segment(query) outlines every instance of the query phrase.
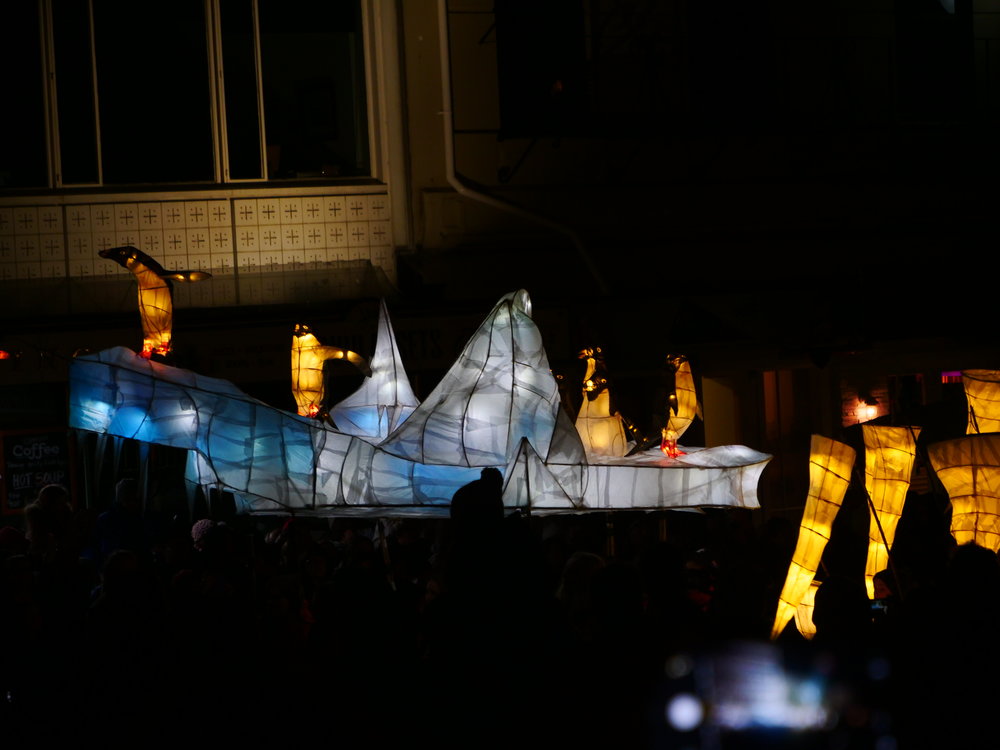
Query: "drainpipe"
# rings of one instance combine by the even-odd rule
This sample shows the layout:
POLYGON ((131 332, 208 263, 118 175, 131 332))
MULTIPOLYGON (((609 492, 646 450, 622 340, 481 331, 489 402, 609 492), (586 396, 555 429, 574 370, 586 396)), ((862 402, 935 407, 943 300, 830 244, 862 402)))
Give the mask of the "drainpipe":
POLYGON ((447 5, 448 0, 438 0, 439 43, 442 91, 442 120, 444 132, 445 170, 447 180, 451 187, 462 196, 485 204, 506 212, 537 223, 568 236, 573 243, 582 261, 590 273, 602 294, 607 294, 608 290, 603 278, 598 271, 577 232, 572 228, 544 217, 474 188, 467 184, 457 172, 455 165, 452 101, 452 90, 450 68, 450 46, 447 5))

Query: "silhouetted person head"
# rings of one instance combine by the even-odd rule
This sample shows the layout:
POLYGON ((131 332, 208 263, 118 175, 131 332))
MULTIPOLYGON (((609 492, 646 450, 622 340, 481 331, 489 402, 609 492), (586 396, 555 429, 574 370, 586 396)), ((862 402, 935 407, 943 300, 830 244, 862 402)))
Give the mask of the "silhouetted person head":
POLYGON ((884 569, 874 573, 873 580, 874 599, 880 600, 885 599, 894 598, 896 594, 896 583, 894 577, 889 569, 884 569))
POLYGON ((963 598, 970 599, 981 597, 993 599, 1000 590, 1000 559, 992 549, 970 542, 955 547, 947 567, 947 578, 953 593, 963 598))
POLYGON ((816 591, 813 615, 813 621, 816 628, 816 642, 839 646, 845 646, 864 643, 871 635, 871 607, 863 577, 851 577, 840 575, 835 575, 823 581, 816 591))
POLYGON ((498 469, 491 467, 482 469, 480 478, 460 487, 453 496, 450 508, 451 519, 458 527, 483 531, 497 528, 503 520, 504 510, 502 499, 503 477, 498 469))

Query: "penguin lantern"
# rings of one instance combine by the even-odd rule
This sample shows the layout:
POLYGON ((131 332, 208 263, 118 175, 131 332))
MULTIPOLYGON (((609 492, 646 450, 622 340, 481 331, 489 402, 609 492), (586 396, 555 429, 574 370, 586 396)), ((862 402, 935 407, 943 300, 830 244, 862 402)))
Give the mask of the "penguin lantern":
POLYGON ((296 324, 293 333, 291 351, 291 366, 292 388, 299 415, 324 418, 323 409, 324 387, 324 362, 329 359, 342 359, 351 363, 367 376, 371 376, 371 369, 366 359, 352 351, 333 346, 322 345, 307 324, 296 324))
POLYGON ((144 252, 132 246, 121 246, 98 251, 101 257, 112 260, 132 272, 138 284, 138 303, 143 331, 143 347, 140 355, 147 359, 155 355, 164 359, 171 351, 173 294, 172 281, 193 282, 209 278, 211 274, 203 271, 181 270, 168 271, 144 252))

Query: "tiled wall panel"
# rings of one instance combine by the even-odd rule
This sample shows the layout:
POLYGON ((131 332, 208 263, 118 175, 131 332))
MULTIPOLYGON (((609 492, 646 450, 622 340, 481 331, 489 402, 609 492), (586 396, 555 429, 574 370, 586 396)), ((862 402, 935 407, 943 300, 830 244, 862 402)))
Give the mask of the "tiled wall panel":
MULTIPOLYGON (((242 279, 239 288, 252 288, 244 283, 247 275, 329 268, 347 261, 369 261, 383 270, 392 283, 396 281, 388 198, 385 194, 203 200, 143 201, 55 206, 0 207, 0 282, 42 278, 126 278, 130 272, 98 254, 102 249, 124 245, 139 247, 169 270, 202 270, 212 273, 212 283, 180 295, 193 304, 228 305, 263 301, 237 298, 237 278, 242 279)), ((270 288, 252 287, 265 296, 270 288)))

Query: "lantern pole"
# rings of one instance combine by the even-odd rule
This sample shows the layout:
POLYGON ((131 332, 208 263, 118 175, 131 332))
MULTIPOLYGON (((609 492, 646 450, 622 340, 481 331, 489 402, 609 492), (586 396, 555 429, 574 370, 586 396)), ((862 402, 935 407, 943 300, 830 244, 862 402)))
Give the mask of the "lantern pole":
MULTIPOLYGON (((892 573, 896 586, 898 596, 901 602, 903 598, 902 588, 898 573, 893 556, 875 506, 866 486, 862 478, 861 485, 863 489, 870 511, 875 521, 884 546, 885 546, 889 568, 892 573)), ((860 471, 856 465, 854 471, 855 475, 859 475, 860 471)))

